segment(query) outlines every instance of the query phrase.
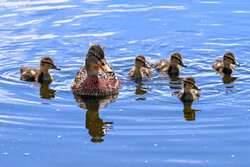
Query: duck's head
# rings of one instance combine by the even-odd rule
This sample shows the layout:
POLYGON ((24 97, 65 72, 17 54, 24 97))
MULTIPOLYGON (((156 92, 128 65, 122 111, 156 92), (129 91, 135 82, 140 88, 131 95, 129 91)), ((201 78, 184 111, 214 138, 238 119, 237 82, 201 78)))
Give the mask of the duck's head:
POLYGON ((240 66, 239 62, 238 64, 233 53, 229 52, 226 52, 223 56, 223 60, 224 64, 229 65, 233 64, 237 66, 240 66))
POLYGON ((145 67, 146 68, 150 68, 150 66, 146 59, 143 55, 138 55, 137 57, 136 55, 135 62, 135 66, 138 68, 145 67))
POLYGON ((99 45, 90 43, 90 47, 86 56, 86 58, 85 63, 87 67, 91 70, 95 71, 99 69, 100 67, 105 73, 113 72, 112 68, 110 66, 107 61, 105 57, 104 50, 105 50, 107 46, 102 47, 99 45))
POLYGON ((184 67, 188 67, 183 63, 182 55, 180 53, 176 52, 175 52, 171 54, 170 59, 171 64, 177 66, 175 65, 180 65, 184 67))
POLYGON ((54 63, 54 62, 51 58, 46 56, 47 57, 43 57, 40 61, 40 68, 44 71, 49 71, 47 70, 52 69, 61 70, 61 69, 57 67, 54 63))
POLYGON ((196 86, 195 79, 192 77, 185 77, 183 81, 183 84, 184 90, 188 91, 192 89, 201 90, 197 85, 196 86))

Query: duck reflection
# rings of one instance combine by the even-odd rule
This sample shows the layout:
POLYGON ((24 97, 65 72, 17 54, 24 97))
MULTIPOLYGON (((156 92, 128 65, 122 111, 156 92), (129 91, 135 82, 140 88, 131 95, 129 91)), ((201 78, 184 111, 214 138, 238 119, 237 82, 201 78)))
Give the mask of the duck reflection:
POLYGON ((55 96, 56 90, 51 89, 49 86, 51 83, 41 83, 40 90, 40 97, 44 99, 50 99, 55 98, 55 96))
POLYGON ((191 108, 193 101, 182 101, 182 102, 184 106, 183 112, 184 114, 184 120, 189 121, 194 121, 195 119, 196 114, 194 113, 197 111, 202 111, 200 110, 196 110, 191 108))
MULTIPOLYGON (((170 79, 169 85, 170 84, 169 88, 175 90, 180 90, 182 87, 181 77, 180 79, 178 75, 168 75, 170 79)), ((178 94, 179 91, 175 91, 177 92, 174 92, 174 94, 178 94)))
POLYGON ((83 96, 75 95, 74 95, 76 102, 78 102, 80 108, 87 109, 86 116, 86 120, 85 125, 87 130, 88 129, 89 130, 88 134, 92 137, 91 140, 94 143, 100 143, 104 141, 103 137, 107 134, 107 130, 113 128, 112 126, 113 122, 104 122, 103 119, 100 118, 99 113, 99 109, 103 108, 104 107, 108 104, 114 102, 114 99, 118 97, 118 95, 115 95, 107 97, 95 97, 97 98, 83 96))
MULTIPOLYGON (((138 95, 142 95, 146 94, 151 91, 151 88, 149 88, 142 86, 145 84, 143 84, 141 79, 137 79, 135 80, 136 86, 135 94, 138 95)), ((136 99, 138 101, 144 101, 147 99, 145 97, 141 97, 136 99)))
POLYGON ((232 83, 236 81, 237 77, 231 77, 231 75, 224 75, 222 80, 224 84, 228 84, 232 83))

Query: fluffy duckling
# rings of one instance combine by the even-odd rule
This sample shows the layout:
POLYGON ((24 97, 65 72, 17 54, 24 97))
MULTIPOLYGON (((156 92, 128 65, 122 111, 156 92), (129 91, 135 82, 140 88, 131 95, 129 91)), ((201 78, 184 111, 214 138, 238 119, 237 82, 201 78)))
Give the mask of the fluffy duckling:
POLYGON ((90 43, 90 47, 86 56, 85 63, 85 65, 81 67, 76 76, 71 86, 74 93, 78 95, 89 96, 107 96, 112 95, 118 93, 120 86, 119 82, 113 70, 107 61, 105 57, 104 50, 106 49, 106 45, 103 48, 99 45, 94 44, 90 43))
POLYGON ((148 63, 146 59, 143 55, 140 55, 136 56, 136 57, 134 61, 135 63, 135 67, 132 68, 129 74, 130 77, 141 78, 147 77, 153 74, 153 70, 151 66, 148 63))
POLYGON ((170 60, 166 59, 163 59, 157 62, 156 61, 155 68, 155 69, 160 71, 161 72, 167 72, 169 74, 173 74, 178 75, 181 71, 181 69, 180 65, 184 67, 188 67, 183 63, 183 60, 181 54, 177 52, 173 53, 172 53, 170 57, 170 60))
POLYGON ((59 68, 55 65, 53 60, 49 57, 43 57, 40 61, 40 68, 30 68, 23 66, 22 66, 20 70, 21 74, 21 75, 20 79, 24 81, 42 82, 51 82, 53 81, 53 77, 52 76, 49 72, 49 69, 53 69, 60 70, 60 68, 59 68))
POLYGON ((213 65, 212 66, 213 69, 217 71, 217 73, 222 74, 231 74, 236 71, 234 66, 233 65, 233 64, 237 66, 240 66, 240 64, 236 62, 236 60, 234 54, 230 52, 226 52, 223 56, 223 60, 217 59, 215 61, 213 65))
POLYGON ((201 96, 200 89, 196 86, 195 81, 196 80, 192 77, 185 77, 183 81, 183 87, 181 91, 180 90, 178 97, 179 95, 179 98, 183 101, 193 101, 199 99, 200 94, 201 96))

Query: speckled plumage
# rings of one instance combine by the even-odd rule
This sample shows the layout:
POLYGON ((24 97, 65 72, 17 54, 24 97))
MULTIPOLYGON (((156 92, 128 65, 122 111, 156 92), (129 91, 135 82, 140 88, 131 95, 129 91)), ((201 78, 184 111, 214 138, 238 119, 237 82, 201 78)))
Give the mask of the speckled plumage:
POLYGON ((119 87, 120 86, 116 76, 114 72, 110 73, 107 73, 103 72, 100 68, 98 71, 98 77, 88 77, 86 68, 84 67, 86 66, 82 66, 82 67, 78 72, 72 84, 72 88, 73 92, 79 95, 90 96, 107 96, 112 95, 118 93, 119 87), (107 86, 107 88, 104 88, 103 90, 102 86, 107 86), (98 80, 99 78, 99 82, 97 82, 98 80), (108 85, 106 84, 110 84, 110 86, 108 85))
POLYGON ((180 65, 184 67, 186 67, 186 65, 184 65, 182 57, 180 53, 176 52, 174 53, 172 53, 169 60, 167 59, 163 59, 158 61, 155 65, 155 69, 160 71, 161 72, 165 72, 169 74, 174 74, 178 75, 181 71, 181 69, 180 65))
POLYGON ((153 74, 153 70, 151 66, 149 64, 146 59, 143 55, 138 55, 138 57, 137 55, 135 59, 134 63, 135 61, 135 66, 131 69, 129 75, 130 77, 141 78, 147 77, 152 75, 153 74))
POLYGON ((222 74, 231 74, 237 70, 235 69, 234 65, 240 66, 241 65, 237 63, 234 54, 230 52, 226 52, 223 56, 223 60, 217 59, 215 61, 212 66, 212 67, 217 73, 222 74))
POLYGON ((100 45, 93 45, 91 44, 88 52, 86 56, 85 65, 81 67, 79 71, 78 71, 74 80, 72 84, 72 92, 78 95, 89 96, 107 96, 112 95, 118 93, 118 91, 120 87, 120 83, 117 78, 113 70, 106 60, 104 53, 105 48, 101 48, 100 45), (102 69, 98 67, 103 67, 101 66, 106 67, 111 71, 105 73, 102 69), (94 69, 90 70, 92 65, 94 69))
MULTIPOLYGON (((148 68, 142 67, 140 70, 140 74, 141 74, 140 78, 142 78, 150 76, 153 74, 153 69, 152 68, 148 68)), ((135 67, 133 67, 130 72, 129 75, 131 77, 135 77, 135 71, 136 71, 135 67)))
POLYGON ((24 66, 21 67, 20 72, 21 74, 20 79, 24 81, 39 82, 51 82, 53 81, 53 77, 52 76, 49 72, 49 69, 53 69, 60 70, 60 68, 59 68, 54 65, 54 61, 49 57, 43 57, 40 61, 40 68, 31 68, 24 66))
POLYGON ((201 94, 199 90, 201 90, 196 86, 194 78, 190 77, 185 77, 183 81, 183 87, 181 91, 179 92, 178 97, 183 101, 193 101, 199 99, 199 98, 201 94))

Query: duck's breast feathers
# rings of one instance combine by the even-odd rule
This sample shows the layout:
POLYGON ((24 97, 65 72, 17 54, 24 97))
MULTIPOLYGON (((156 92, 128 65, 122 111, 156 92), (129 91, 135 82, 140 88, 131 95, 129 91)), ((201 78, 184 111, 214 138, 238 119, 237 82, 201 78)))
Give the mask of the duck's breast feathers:
POLYGON ((192 88, 190 92, 184 92, 184 90, 181 90, 178 95, 179 98, 184 101, 189 101, 198 100, 201 94, 198 90, 193 89, 192 88))
POLYGON ((78 72, 72 84, 72 89, 74 93, 79 95, 94 96, 105 96, 115 94, 117 94, 120 87, 120 83, 116 77, 114 72, 107 73, 103 72, 100 68, 98 71, 98 78, 94 77, 88 77, 86 69, 84 65, 78 72))
POLYGON ((157 61, 155 65, 155 69, 159 70, 163 70, 168 68, 167 67, 170 65, 170 61, 167 59, 163 59, 158 61, 157 61))

